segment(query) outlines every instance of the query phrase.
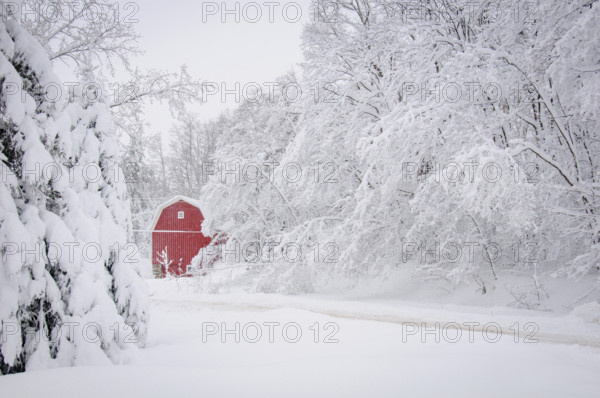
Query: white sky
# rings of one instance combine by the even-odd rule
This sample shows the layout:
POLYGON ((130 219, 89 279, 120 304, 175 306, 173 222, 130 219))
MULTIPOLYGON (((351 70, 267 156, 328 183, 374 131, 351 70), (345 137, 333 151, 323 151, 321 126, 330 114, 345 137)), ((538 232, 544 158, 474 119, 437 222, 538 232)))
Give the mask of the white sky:
MULTIPOLYGON (((228 88, 233 88, 236 81, 242 85, 255 82, 262 86, 290 70, 301 60, 300 37, 304 22, 312 19, 311 0, 281 1, 214 1, 177 0, 166 2, 155 0, 137 0, 139 9, 133 18, 137 19, 136 29, 142 36, 139 43, 145 54, 135 59, 133 63, 141 68, 164 69, 177 72, 184 63, 191 75, 204 81, 226 83, 228 88), (228 15, 222 12, 226 8, 234 11, 237 3, 239 23, 235 21, 235 13, 228 15), (257 17, 257 8, 263 13, 256 24, 249 21, 257 17), (295 23, 297 9, 301 12, 301 20, 295 23), (269 22, 271 9, 273 22, 269 22), (216 15, 209 15, 209 11, 214 11, 216 15)), ((147 107, 146 114, 151 124, 151 132, 167 133, 173 122, 166 106, 152 105, 147 107)), ((235 106, 234 96, 229 94, 227 103, 222 103, 220 95, 215 95, 197 109, 201 120, 209 120, 226 108, 235 106)), ((125 2, 120 4, 123 17, 133 12, 134 8, 125 8, 125 2)))

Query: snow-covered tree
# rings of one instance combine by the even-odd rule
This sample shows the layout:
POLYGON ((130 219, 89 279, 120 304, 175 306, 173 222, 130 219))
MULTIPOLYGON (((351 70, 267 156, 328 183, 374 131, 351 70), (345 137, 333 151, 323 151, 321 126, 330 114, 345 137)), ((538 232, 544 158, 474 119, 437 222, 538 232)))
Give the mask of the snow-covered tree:
MULTIPOLYGON (((60 84, 44 48, 14 18, 0 24, 0 79, 1 85, 0 114, 3 172, 0 232, 3 256, 0 271, 0 319, 2 326, 0 349, 0 371, 4 374, 43 367, 62 366, 117 360, 120 350, 128 348, 121 329, 130 324, 140 346, 144 343, 148 318, 145 285, 140 276, 135 251, 126 244, 130 234, 130 217, 123 174, 119 167, 120 157, 111 114, 106 104, 92 92, 76 93, 71 100, 52 100, 45 88, 60 84)), ((86 79, 93 79, 93 73, 85 73, 86 79)))
POLYGON ((46 50, 52 63, 71 70, 75 81, 70 83, 84 85, 85 75, 90 69, 94 70, 94 83, 99 89, 112 114, 121 148, 122 167, 125 171, 135 230, 134 240, 143 254, 147 257, 149 240, 146 231, 149 213, 171 193, 166 189, 156 189, 156 181, 160 173, 152 159, 152 143, 155 138, 148 135, 148 124, 144 118, 144 105, 158 101, 168 105, 174 115, 178 115, 192 102, 200 100, 201 84, 189 74, 184 66, 177 72, 152 69, 143 70, 132 65, 133 58, 143 53, 137 42, 139 36, 135 29, 139 16, 139 6, 136 2, 121 3, 110 0, 86 0, 79 2, 59 0, 25 0, 6 5, 46 50))
POLYGON ((472 285, 480 294, 503 287, 513 293, 520 277, 532 285, 527 297, 514 297, 519 305, 538 307, 545 294, 542 280, 568 274, 597 280, 598 262, 597 190, 598 118, 594 109, 600 76, 598 72, 598 1, 579 0, 560 2, 496 0, 476 6, 470 1, 422 1, 401 3, 382 0, 319 1, 313 6, 318 17, 306 27, 303 38, 305 61, 300 85, 305 93, 299 103, 244 104, 227 116, 229 124, 217 142, 216 161, 262 161, 274 153, 276 179, 286 165, 297 165, 304 177, 297 181, 224 181, 221 176, 211 178, 202 193, 208 207, 207 226, 226 226, 228 235, 244 242, 273 240, 279 244, 294 242, 302 247, 335 242, 340 257, 334 263, 314 262, 310 255, 297 262, 275 261, 262 270, 255 286, 260 290, 298 291, 314 289, 320 282, 346 277, 356 281, 407 268, 409 277, 433 280, 446 290, 472 285), (311 179, 319 166, 331 165, 333 173, 327 181, 311 179), (262 124, 262 120, 278 120, 275 132, 262 124), (252 108, 255 116, 246 123, 242 113, 252 108), (238 214, 237 222, 225 221, 238 214))
POLYGON ((181 112, 176 123, 171 130, 171 143, 168 162, 169 166, 168 172, 170 189, 174 194, 181 194, 190 197, 198 197, 205 180, 203 172, 206 166, 210 161, 215 148, 216 128, 216 123, 201 124, 196 116, 188 112, 181 112))

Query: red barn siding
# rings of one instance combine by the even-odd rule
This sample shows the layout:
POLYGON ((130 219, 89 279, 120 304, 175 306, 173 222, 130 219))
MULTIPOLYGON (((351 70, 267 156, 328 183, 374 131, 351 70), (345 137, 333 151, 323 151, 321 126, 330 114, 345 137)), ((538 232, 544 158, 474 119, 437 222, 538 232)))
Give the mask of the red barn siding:
MULTIPOLYGON (((169 268, 168 272, 175 275, 181 275, 187 273, 187 267, 191 262, 192 258, 197 255, 198 251, 210 243, 211 238, 204 236, 201 232, 201 225, 203 220, 203 216, 200 209, 194 205, 187 202, 183 199, 180 199, 171 204, 159 209, 160 213, 155 223, 152 234, 153 264, 160 264, 160 259, 159 255, 166 246, 169 259, 174 261, 169 268), (178 218, 178 211, 184 211, 184 216, 183 220, 178 218)), ((163 267, 163 277, 166 271, 163 267)))

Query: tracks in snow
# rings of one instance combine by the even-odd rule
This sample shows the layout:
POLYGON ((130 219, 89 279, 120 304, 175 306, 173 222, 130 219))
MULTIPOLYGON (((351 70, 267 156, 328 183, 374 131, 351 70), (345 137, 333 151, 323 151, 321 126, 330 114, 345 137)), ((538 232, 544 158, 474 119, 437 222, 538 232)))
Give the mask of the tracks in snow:
POLYGON ((519 343, 529 336, 529 342, 533 343, 537 342, 557 344, 578 345, 600 349, 600 334, 593 331, 582 333, 572 333, 555 329, 552 324, 568 322, 568 319, 536 318, 528 319, 521 317, 510 318, 505 315, 498 318, 483 314, 473 314, 473 318, 468 319, 468 314, 458 312, 450 313, 452 317, 442 313, 425 316, 419 316, 397 313, 376 313, 364 311, 357 311, 314 305, 310 303, 288 302, 279 304, 273 303, 243 303, 228 301, 204 301, 200 298, 197 300, 183 299, 159 299, 152 298, 153 303, 160 305, 168 303, 176 306, 229 311, 252 311, 261 312, 286 309, 303 310, 336 318, 361 321, 382 322, 410 326, 412 331, 415 326, 429 329, 438 328, 452 328, 470 332, 500 334, 509 338, 514 338, 518 330, 519 343), (518 329, 514 327, 518 322, 518 329))

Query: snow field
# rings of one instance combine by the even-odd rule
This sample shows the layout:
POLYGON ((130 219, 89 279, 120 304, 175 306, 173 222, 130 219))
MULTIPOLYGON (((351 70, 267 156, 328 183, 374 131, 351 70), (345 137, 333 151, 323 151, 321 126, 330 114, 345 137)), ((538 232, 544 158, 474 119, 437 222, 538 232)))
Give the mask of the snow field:
MULTIPOLYGON (((240 295, 212 296, 194 293, 180 281, 150 281, 152 318, 146 349, 129 349, 119 366, 64 368, 0 377, 0 392, 22 396, 103 397, 109 396, 150 397, 178 396, 247 397, 371 397, 424 396, 428 395, 504 397, 508 396, 595 397, 599 387, 600 349, 576 344, 538 343, 515 342, 512 334, 501 335, 497 342, 489 342, 497 337, 492 331, 486 336, 480 331, 474 331, 472 340, 463 328, 462 338, 450 343, 455 335, 448 328, 447 335, 428 326, 413 331, 412 322, 435 313, 435 309, 405 307, 399 312, 412 313, 412 320, 404 324, 379 320, 351 319, 349 301, 320 297, 293 297, 240 295), (345 317, 337 317, 317 312, 345 306, 345 317), (298 308, 302 304, 312 310, 298 308), (257 330, 263 334, 257 340, 257 330)), ((456 323, 485 321, 483 314, 462 309, 444 310, 448 320, 454 317, 456 323)), ((389 302, 356 303, 355 312, 367 318, 368 310, 377 307, 381 316, 392 308, 389 302)), ((521 323, 526 319, 522 313, 506 310, 494 319, 503 324, 508 318, 521 323)), ((559 319, 547 320, 532 318, 543 330, 559 324, 559 319)))

